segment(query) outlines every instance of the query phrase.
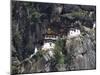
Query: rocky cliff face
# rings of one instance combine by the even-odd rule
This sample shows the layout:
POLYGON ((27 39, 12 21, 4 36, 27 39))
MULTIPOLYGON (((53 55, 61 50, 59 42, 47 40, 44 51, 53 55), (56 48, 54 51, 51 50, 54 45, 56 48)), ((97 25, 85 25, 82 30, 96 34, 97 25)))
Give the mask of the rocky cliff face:
POLYGON ((11 9, 12 15, 11 13, 12 21, 11 29, 12 33, 11 40, 12 62, 12 73, 25 73, 44 72, 64 71, 77 70, 95 69, 96 67, 96 35, 95 28, 91 28, 93 27, 93 23, 96 22, 96 7, 94 6, 73 5, 54 4, 46 3, 38 3, 26 2, 16 1, 12 1, 12 5, 11 9), (47 61, 46 61, 44 56, 47 55, 47 52, 45 52, 41 51, 41 45, 42 47, 44 40, 43 42, 44 37, 42 34, 46 33, 49 27, 52 28, 53 31, 57 33, 60 33, 61 31, 61 27, 64 31, 64 33, 68 34, 68 33, 71 28, 76 28, 81 30, 80 36, 72 38, 66 38, 63 40, 57 40, 56 42, 56 46, 53 51, 54 51, 54 57, 47 61), (35 47, 37 47, 39 51, 36 55, 29 59, 30 55, 34 53, 35 47), (25 61, 23 60, 28 59, 25 61))
POLYGON ((94 31, 90 30, 89 33, 85 33, 84 37, 83 35, 79 37, 68 40, 66 40, 66 46, 65 50, 67 50, 67 53, 65 54, 70 54, 72 59, 71 58, 71 62, 69 68, 71 70, 76 70, 91 69, 95 69, 96 67, 96 56, 95 58, 96 54, 96 46, 94 45, 96 45, 95 41, 96 43, 95 38, 95 36, 94 33, 95 35, 94 31))

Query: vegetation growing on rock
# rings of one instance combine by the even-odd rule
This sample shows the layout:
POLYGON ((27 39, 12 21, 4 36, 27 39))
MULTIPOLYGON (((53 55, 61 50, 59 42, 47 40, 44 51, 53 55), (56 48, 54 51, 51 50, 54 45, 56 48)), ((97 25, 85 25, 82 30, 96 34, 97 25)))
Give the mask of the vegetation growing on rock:
POLYGON ((94 6, 90 6, 66 4, 45 3, 33 2, 32 2, 12 1, 12 5, 11 10, 12 14, 11 15, 12 19, 11 32, 12 30, 11 43, 11 50, 12 54, 11 57, 12 63, 11 67, 12 71, 12 74, 27 73, 31 73, 48 72, 63 71, 78 70, 95 69, 96 67, 96 28, 93 28, 93 23, 96 23, 96 7, 94 6), (69 31, 72 29, 76 29, 80 30, 80 35, 76 37, 70 38, 68 38, 69 31), (46 51, 44 51, 43 52, 42 47, 46 42, 50 42, 50 41, 54 43, 55 45, 55 47, 46 51), (46 34, 47 35, 51 37, 58 37, 58 39, 54 40, 48 39, 50 40, 45 39, 46 34), (49 53, 47 52, 51 50, 53 52, 54 56, 52 57, 50 57, 49 53), (35 47, 38 50, 36 54, 34 54, 35 47))

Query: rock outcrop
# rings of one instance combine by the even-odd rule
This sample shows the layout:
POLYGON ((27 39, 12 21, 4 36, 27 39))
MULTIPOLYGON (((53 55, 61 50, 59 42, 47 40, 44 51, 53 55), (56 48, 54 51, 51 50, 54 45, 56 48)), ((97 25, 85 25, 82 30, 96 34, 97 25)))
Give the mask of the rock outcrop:
POLYGON ((93 28, 93 25, 96 21, 96 7, 94 6, 75 5, 69 4, 58 4, 46 3, 32 2, 12 1, 12 5, 11 9, 12 14, 11 15, 12 22, 11 29, 12 32, 10 33, 12 34, 11 39, 11 50, 12 54, 11 56, 12 64, 11 68, 12 70, 12 74, 25 73, 34 73, 62 71, 79 70, 95 69, 96 67, 96 28, 93 28), (60 37, 64 34, 66 35, 64 39, 59 39, 54 42, 55 43, 55 47, 50 51, 53 51, 54 56, 52 57, 51 58, 48 54, 48 50, 47 52, 42 50, 41 49, 44 43, 44 39, 45 37, 43 34, 47 33, 49 27, 50 28, 51 28, 53 32, 58 33, 60 37), (71 38, 68 38, 67 36, 70 30, 71 29, 78 29, 79 31, 79 35, 75 37, 71 38), (34 54, 35 50, 35 46, 38 50, 35 55, 32 56, 30 55, 34 54), (46 60, 46 58, 47 57, 50 59, 46 60))

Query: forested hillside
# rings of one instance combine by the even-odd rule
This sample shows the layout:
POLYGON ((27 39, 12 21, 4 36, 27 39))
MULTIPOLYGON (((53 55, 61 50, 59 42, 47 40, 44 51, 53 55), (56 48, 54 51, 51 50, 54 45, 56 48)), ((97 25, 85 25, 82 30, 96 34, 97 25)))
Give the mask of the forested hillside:
POLYGON ((94 25, 96 24, 96 7, 94 6, 80 5, 64 4, 46 3, 32 2, 12 1, 11 6, 11 58, 12 64, 11 68, 12 70, 12 74, 21 73, 49 72, 60 71, 80 70, 93 69, 97 68, 96 67, 96 29, 94 25), (41 49, 44 43, 44 35, 42 34, 51 33, 47 31, 51 31, 51 32, 61 36, 66 34, 66 38, 64 39, 59 39, 55 41, 54 56, 48 61, 45 60, 44 55, 45 57, 47 53, 44 53, 41 49), (67 38, 67 36, 69 32, 72 28, 76 29, 75 28, 80 30, 80 36, 73 38, 67 38), (38 51, 36 55, 29 59, 30 55, 34 53, 35 51, 35 47, 39 48, 38 49, 38 51), (25 61, 23 60, 28 59, 25 61))

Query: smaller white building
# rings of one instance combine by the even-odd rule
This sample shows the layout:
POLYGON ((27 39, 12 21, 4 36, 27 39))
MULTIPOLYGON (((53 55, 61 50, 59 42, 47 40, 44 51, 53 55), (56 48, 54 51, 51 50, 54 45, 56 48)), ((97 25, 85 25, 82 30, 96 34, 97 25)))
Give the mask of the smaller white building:
POLYGON ((81 33, 79 29, 74 29, 76 30, 70 30, 68 34, 68 38, 71 38, 78 37, 80 34, 81 33))
POLYGON ((48 43, 44 43, 43 47, 42 45, 42 50, 46 50, 45 51, 47 50, 54 49, 55 45, 55 44, 51 42, 46 42, 48 43))
POLYGON ((54 53, 53 49, 55 48, 55 44, 52 42, 46 42, 48 43, 44 43, 43 47, 42 45, 42 50, 46 52, 43 56, 44 56, 45 60, 47 61, 54 57, 54 53))

